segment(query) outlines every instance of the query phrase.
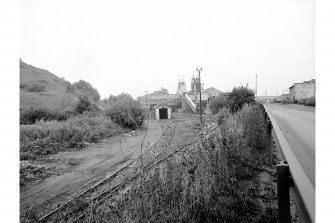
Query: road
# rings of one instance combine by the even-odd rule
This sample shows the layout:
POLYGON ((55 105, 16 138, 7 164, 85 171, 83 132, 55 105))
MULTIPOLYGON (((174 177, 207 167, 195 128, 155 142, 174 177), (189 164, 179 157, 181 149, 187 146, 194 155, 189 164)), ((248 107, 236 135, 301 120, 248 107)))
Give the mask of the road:
POLYGON ((300 163, 306 174, 315 188, 315 107, 311 107, 307 106, 292 104, 265 104, 265 106, 272 115, 285 137, 293 152, 300 163))

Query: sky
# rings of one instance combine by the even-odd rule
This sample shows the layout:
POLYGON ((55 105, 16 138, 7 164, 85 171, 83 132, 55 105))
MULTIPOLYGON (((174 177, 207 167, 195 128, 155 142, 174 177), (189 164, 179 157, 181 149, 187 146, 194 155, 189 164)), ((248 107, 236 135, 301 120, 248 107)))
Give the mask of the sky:
POLYGON ((75 82, 82 79, 91 83, 99 92, 102 99, 125 92, 131 94, 134 98, 166 87, 170 93, 176 93, 179 76, 183 76, 189 91, 192 72, 198 67, 202 67, 201 79, 205 88, 214 87, 224 92, 232 90, 234 86, 246 85, 255 90, 257 72, 258 95, 274 95, 288 93, 288 88, 294 84, 315 78, 315 19, 314 10, 315 2, 311 0, 203 0, 171 0, 167 1, 153 0, 126 0, 120 1, 100 0, 21 0, 20 13, 20 58, 25 62, 34 66, 45 69, 71 82, 75 82))

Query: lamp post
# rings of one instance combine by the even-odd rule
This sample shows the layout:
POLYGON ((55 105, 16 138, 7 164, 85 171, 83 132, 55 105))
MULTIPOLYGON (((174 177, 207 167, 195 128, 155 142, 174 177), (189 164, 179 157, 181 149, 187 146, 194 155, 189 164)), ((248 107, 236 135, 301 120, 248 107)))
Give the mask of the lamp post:
POLYGON ((200 75, 202 70, 201 66, 200 68, 196 68, 196 70, 198 73, 199 82, 200 88, 199 87, 200 99, 199 105, 200 117, 200 123, 202 126, 202 116, 201 101, 201 87, 202 87, 201 83, 201 79, 200 75))

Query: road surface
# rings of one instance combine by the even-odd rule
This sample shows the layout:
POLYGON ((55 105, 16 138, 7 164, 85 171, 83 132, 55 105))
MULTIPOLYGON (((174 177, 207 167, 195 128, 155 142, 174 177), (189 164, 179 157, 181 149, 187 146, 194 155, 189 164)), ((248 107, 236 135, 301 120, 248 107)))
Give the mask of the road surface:
POLYGON ((272 115, 285 137, 292 150, 314 187, 315 189, 315 107, 311 107, 307 106, 292 104, 265 104, 265 106, 272 115))

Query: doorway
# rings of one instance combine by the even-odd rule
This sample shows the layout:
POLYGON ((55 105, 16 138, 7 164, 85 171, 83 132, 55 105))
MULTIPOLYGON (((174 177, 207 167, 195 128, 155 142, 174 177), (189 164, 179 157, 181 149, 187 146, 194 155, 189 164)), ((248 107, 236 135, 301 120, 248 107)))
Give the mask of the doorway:
POLYGON ((160 108, 159 111, 159 118, 162 119, 168 119, 168 109, 166 108, 160 108))

